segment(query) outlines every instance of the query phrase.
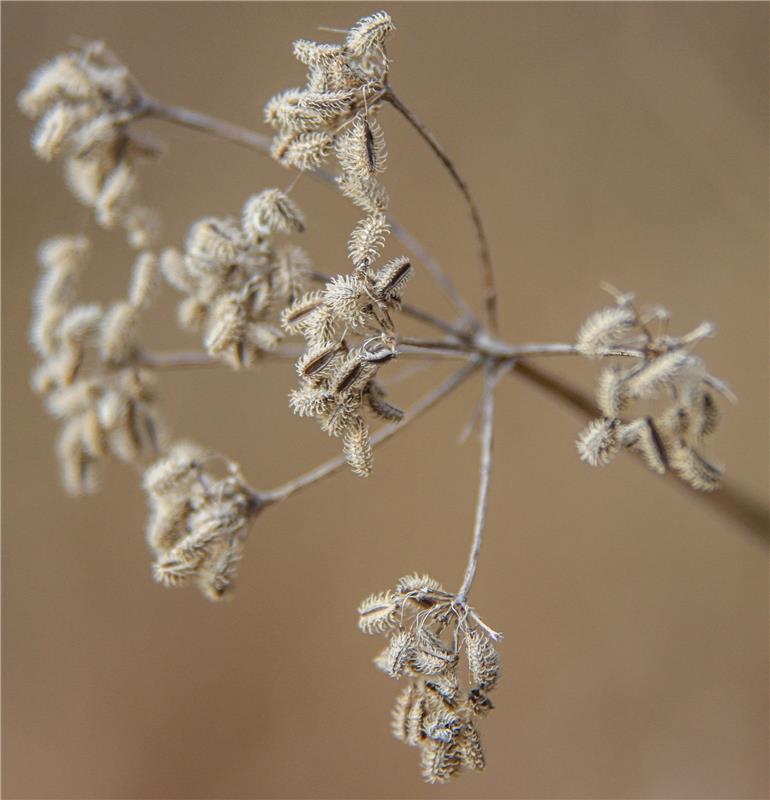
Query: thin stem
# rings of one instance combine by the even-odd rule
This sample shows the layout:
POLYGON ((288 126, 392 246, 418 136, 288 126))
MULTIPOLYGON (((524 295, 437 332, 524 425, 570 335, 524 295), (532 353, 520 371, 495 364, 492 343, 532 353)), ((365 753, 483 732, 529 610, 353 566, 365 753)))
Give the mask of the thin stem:
POLYGON ((485 373, 480 472, 480 479, 473 538, 468 561, 462 585, 457 595, 457 602, 461 604, 465 603, 476 573, 486 520, 492 459, 494 420, 494 400, 496 379, 494 367, 488 364, 485 373))
MULTIPOLYGON (((145 95, 138 104, 135 118, 150 117, 182 126, 255 150, 264 155, 271 156, 271 139, 260 133, 219 119, 201 112, 161 102, 145 95)), ((478 326, 473 313, 439 263, 427 251, 422 245, 397 219, 388 213, 387 218, 391 229, 395 237, 420 260, 461 316, 464 324, 478 326)), ((332 173, 322 169, 318 169, 308 174, 322 183, 332 187, 337 191, 337 181, 332 173)))
POLYGON ((484 297, 485 319, 488 326, 494 333, 497 329, 497 301, 493 268, 489 248, 480 213, 467 184, 452 161, 432 133, 398 97, 389 85, 383 97, 414 127, 431 148, 446 168, 466 200, 478 239, 482 271, 484 297))
MULTIPOLYGON (((186 351, 152 352, 141 351, 138 355, 137 362, 141 365, 155 369, 178 369, 194 367, 206 367, 225 366, 220 360, 212 358, 208 353, 201 351, 186 351)), ((260 357, 266 361, 289 360, 295 360, 303 351, 301 347, 281 346, 272 351, 263 353, 260 357)))
MULTIPOLYGON (((372 446, 376 446, 391 438, 410 423, 451 393, 481 366, 477 360, 464 366, 443 383, 415 403, 400 423, 387 426, 379 430, 371 439, 372 446)), ((325 462, 304 474, 274 489, 265 492, 259 491, 255 493, 263 503, 273 503, 284 499, 304 488, 334 473, 345 465, 346 461, 342 455, 325 462)))

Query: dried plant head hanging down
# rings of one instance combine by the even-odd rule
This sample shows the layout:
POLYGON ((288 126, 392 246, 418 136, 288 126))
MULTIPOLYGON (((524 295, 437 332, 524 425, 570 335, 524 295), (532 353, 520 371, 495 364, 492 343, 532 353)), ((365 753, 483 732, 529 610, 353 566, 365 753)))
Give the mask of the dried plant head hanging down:
MULTIPOLYGON (((358 477, 372 474, 372 448, 393 437, 475 374, 483 374, 480 474, 470 551, 460 589, 451 593, 429 576, 407 575, 392 590, 367 597, 358 610, 361 631, 389 636, 389 644, 375 661, 388 675, 408 681, 396 701, 392 728, 396 738, 421 749, 423 776, 429 782, 446 782, 464 768, 483 769, 485 761, 476 721, 493 707, 487 695, 498 680, 498 658, 493 642, 503 638, 484 623, 468 602, 483 541, 490 488, 496 385, 510 370, 529 378, 539 375, 530 362, 537 357, 576 356, 613 360, 601 373, 597 395, 600 415, 578 436, 578 455, 591 465, 605 465, 622 449, 639 455, 657 473, 669 470, 698 490, 716 490, 722 470, 705 459, 703 442, 718 426, 717 394, 732 398, 725 384, 712 376, 692 349, 714 331, 707 322, 681 337, 668 334, 668 314, 659 308, 636 310, 633 296, 610 288, 616 302, 588 317, 574 342, 508 344, 496 338, 497 304, 491 258, 478 207, 453 161, 391 86, 386 42, 396 28, 384 10, 358 21, 339 43, 295 42, 294 54, 308 69, 306 87, 282 91, 266 103, 265 118, 276 132, 273 138, 150 97, 104 44, 88 43, 41 66, 18 99, 22 111, 39 122, 31 141, 41 158, 64 157, 68 183, 78 199, 94 209, 99 225, 127 230, 129 245, 138 249, 126 297, 106 307, 77 301, 77 287, 91 250, 85 236, 61 236, 45 243, 39 253, 42 272, 34 300, 31 342, 40 362, 32 380, 49 413, 63 422, 57 449, 65 488, 76 494, 95 490, 98 465, 109 457, 141 466, 150 507, 146 536, 154 557, 153 577, 165 586, 194 584, 212 601, 228 597, 249 528, 259 512, 347 466, 358 477), (136 203, 136 165, 156 151, 135 128, 144 117, 184 126, 257 150, 334 188, 364 213, 348 239, 349 266, 330 277, 315 271, 309 255, 293 240, 305 230, 305 218, 289 188, 256 189, 237 217, 206 216, 193 224, 182 249, 149 250, 158 227, 156 217, 136 203), (198 445, 171 436, 159 418, 155 383, 159 372, 193 366, 252 368, 269 361, 293 361, 300 385, 288 392, 294 414, 316 418, 324 432, 342 439, 342 454, 270 490, 250 488, 239 464, 198 445), (378 116, 386 105, 395 109, 433 151, 466 202, 479 245, 484 314, 479 320, 441 267, 390 213, 388 195, 380 179, 386 164, 386 145, 378 116), (463 366, 404 413, 388 401, 379 371, 395 358, 457 359, 463 366), (183 296, 178 307, 178 325, 202 339, 202 350, 164 353, 141 341, 139 325, 161 280, 183 296), (402 295, 414 268, 411 256, 382 257, 390 234, 413 254, 456 308, 460 324, 403 302, 402 295), (434 332, 433 340, 404 336, 396 322, 407 316, 434 332), (387 423, 372 435, 369 425, 376 417, 387 423), (321 167, 333 158, 336 175, 321 167)), ((554 382, 539 381, 569 400, 573 395, 554 382)))

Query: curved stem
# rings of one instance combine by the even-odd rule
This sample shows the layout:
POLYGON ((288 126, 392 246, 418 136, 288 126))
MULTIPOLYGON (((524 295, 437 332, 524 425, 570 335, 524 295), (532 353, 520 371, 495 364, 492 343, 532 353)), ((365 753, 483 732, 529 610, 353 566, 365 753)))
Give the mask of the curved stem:
MULTIPOLYGON (((373 447, 389 439, 452 392, 480 367, 478 360, 464 366, 438 387, 418 401, 408 412, 402 422, 383 428, 370 438, 373 447)), ((271 490, 254 492, 256 496, 265 504, 278 502, 332 474, 341 468, 347 463, 343 455, 324 462, 315 468, 284 484, 271 490)))
POLYGON ((482 269, 485 316, 487 325, 494 333, 497 329, 497 302, 494 275, 488 242, 479 210, 467 184, 452 161, 432 133, 398 97, 389 85, 383 97, 411 124, 428 144, 446 168, 466 200, 478 239, 482 269))
POLYGON ((457 603, 465 603, 476 573, 486 520, 492 459, 494 419, 494 394, 496 380, 494 368, 488 364, 485 373, 483 409, 481 459, 480 466, 480 480, 473 538, 468 561, 462 585, 457 595, 457 603))

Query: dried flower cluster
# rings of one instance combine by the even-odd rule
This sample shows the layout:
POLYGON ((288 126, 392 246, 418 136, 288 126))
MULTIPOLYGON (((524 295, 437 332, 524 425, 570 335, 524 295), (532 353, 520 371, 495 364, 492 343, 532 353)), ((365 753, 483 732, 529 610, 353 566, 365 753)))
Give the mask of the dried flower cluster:
POLYGON ((370 173, 377 171, 379 159, 384 157, 379 131, 372 116, 384 91, 388 68, 385 40, 395 27, 386 11, 362 19, 351 29, 342 45, 299 40, 294 43, 294 55, 308 68, 307 83, 305 89, 290 89, 274 96, 265 106, 265 120, 277 130, 271 154, 283 164, 302 170, 313 170, 319 167, 340 143, 353 136, 363 137, 366 149, 365 153, 353 152, 342 156, 341 162, 352 157, 356 161, 363 155, 365 163, 371 166, 370 173), (341 132, 352 123, 356 123, 341 137, 341 132))
POLYGON ((74 495, 97 489, 97 464, 109 455, 125 462, 137 461, 145 452, 156 453, 162 444, 161 429, 154 403, 153 376, 137 363, 136 331, 141 311, 148 305, 156 282, 156 258, 149 252, 141 253, 136 260, 128 297, 105 308, 95 304, 77 304, 76 299, 77 284, 88 258, 89 244, 85 237, 62 237, 45 242, 39 255, 43 271, 36 294, 30 341, 41 361, 33 377, 33 389, 45 397, 47 412, 63 422, 57 448, 65 488, 74 495))
POLYGON ((184 253, 169 248, 161 255, 161 270, 167 281, 186 296, 179 306, 178 320, 185 329, 203 333, 204 346, 211 357, 219 359, 236 369, 254 364, 261 354, 275 349, 282 337, 282 332, 276 323, 279 311, 298 296, 306 286, 311 261, 303 249, 293 244, 274 245, 273 238, 276 234, 298 233, 304 230, 304 220, 299 208, 286 194, 276 189, 267 189, 251 197, 244 206, 241 220, 209 217, 198 221, 190 229, 184 253))
POLYGON ((20 109, 38 123, 32 137, 32 147, 39 157, 47 161, 59 156, 65 157, 65 176, 71 191, 80 202, 94 210, 98 224, 106 228, 125 227, 131 245, 139 249, 147 247, 157 232, 158 221, 154 213, 136 203, 137 167, 140 160, 158 155, 158 146, 150 140, 131 131, 129 124, 140 111, 140 90, 126 67, 100 42, 88 42, 78 50, 61 54, 37 69, 18 98, 20 109))
POLYGON ((383 388, 373 380, 381 365, 396 356, 395 327, 390 312, 400 307, 401 294, 413 267, 403 255, 375 268, 390 229, 385 215, 389 197, 375 176, 385 170, 385 138, 373 114, 384 89, 388 62, 383 44, 394 26, 384 11, 358 21, 341 46, 300 40, 294 43, 294 55, 308 67, 308 84, 304 90, 289 90, 270 99, 265 110, 267 120, 279 130, 272 153, 281 162, 303 169, 316 169, 333 149, 341 171, 337 181, 344 194, 368 213, 352 232, 347 248, 354 271, 331 278, 322 290, 306 293, 284 311, 281 322, 288 333, 304 335, 307 348, 296 364, 301 386, 289 396, 295 414, 316 418, 325 432, 343 438, 345 455, 354 474, 367 477, 373 469, 368 426, 362 412, 365 406, 387 421, 400 420, 402 411, 386 402, 383 388))
POLYGON ((409 682, 398 696, 393 710, 392 729, 395 737, 409 745, 420 747, 423 778, 430 783, 446 783, 463 768, 482 770, 485 764, 484 753, 475 721, 494 707, 486 694, 497 684, 499 669, 498 656, 490 638, 481 626, 473 624, 474 613, 432 578, 415 574, 400 578, 394 589, 372 595, 362 602, 358 610, 360 631, 369 634, 383 634, 389 637, 389 645, 375 658, 375 664, 391 678, 407 678, 409 682), (465 682, 461 680, 461 650, 465 651, 465 682))
MULTIPOLYGON (((485 324, 478 320, 439 265, 422 252, 430 273, 464 319, 459 325, 412 306, 402 310, 442 333, 442 339, 400 341, 417 357, 450 356, 466 364, 415 404, 407 422, 446 396, 477 370, 484 372, 479 490, 471 549, 461 589, 451 594, 429 576, 407 575, 391 590, 368 597, 358 609, 361 631, 388 636, 388 645, 374 662, 391 677, 406 680, 393 711, 393 735, 421 751, 423 775, 428 782, 446 782, 465 768, 483 770, 485 757, 475 723, 493 707, 488 695, 498 682, 498 658, 493 642, 500 639, 466 602, 475 575, 486 521, 492 458, 494 394, 499 378, 522 359, 553 353, 620 359, 601 373, 597 397, 602 416, 582 431, 576 445, 583 461, 604 466, 623 448, 639 452, 655 472, 670 470, 699 490, 716 489, 722 472, 702 455, 703 442, 716 428, 719 416, 714 393, 731 394, 691 350, 714 330, 706 322, 682 337, 671 337, 664 309, 637 312, 633 296, 611 289, 616 302, 588 317, 574 344, 509 345, 496 339, 496 301, 491 258, 478 207, 447 153, 390 87, 386 42, 395 26, 382 10, 356 22, 339 45, 297 40, 293 53, 307 68, 306 87, 282 92, 266 103, 265 118, 276 132, 270 147, 259 134, 146 97, 124 66, 99 42, 60 55, 38 69, 18 98, 22 111, 38 122, 31 143, 41 159, 64 158, 67 182, 78 200, 93 209, 100 226, 126 229, 130 246, 138 249, 127 297, 108 306, 78 303, 76 289, 90 249, 85 237, 63 237, 46 242, 39 253, 43 270, 36 294, 31 340, 40 362, 32 381, 51 415, 62 421, 58 450, 65 485, 73 494, 95 490, 98 464, 107 457, 145 464, 144 485, 151 506, 146 536, 154 557, 153 577, 164 586, 196 585, 209 599, 218 600, 229 594, 250 524, 261 510, 348 464, 355 475, 368 476, 373 466, 367 414, 396 423, 404 413, 389 403, 377 374, 400 351, 395 321, 412 268, 409 258, 383 256, 391 227, 414 253, 423 249, 388 213, 389 197, 380 180, 387 158, 384 135, 376 116, 383 102, 396 108, 431 147, 465 198, 479 240, 485 301, 485 324), (351 266, 330 278, 314 273, 305 250, 279 238, 303 232, 305 219, 287 190, 268 189, 249 197, 239 218, 205 217, 192 225, 183 249, 165 248, 159 259, 146 248, 158 226, 154 215, 136 203, 136 166, 157 150, 130 128, 138 119, 152 116, 256 147, 290 168, 315 171, 363 212, 346 245, 351 266), (155 370, 194 364, 248 369, 266 355, 294 360, 298 354, 278 345, 286 334, 305 339, 295 367, 300 385, 288 395, 295 415, 313 417, 327 434, 343 439, 343 454, 269 491, 250 489, 237 464, 184 441, 171 444, 158 420, 153 381, 155 370), (204 352, 158 353, 140 347, 136 331, 161 276, 183 296, 177 312, 179 325, 202 336, 204 352), (319 167, 332 156, 337 166, 334 180, 319 167)), ((378 433, 380 442, 406 424, 378 433)))
POLYGON ((703 440, 716 430, 719 419, 715 391, 731 396, 724 383, 709 374, 700 358, 692 354, 691 348, 714 332, 713 325, 705 322, 684 336, 674 337, 667 332, 669 313, 659 306, 642 315, 635 309, 633 295, 615 292, 616 303, 589 315, 578 334, 577 343, 579 351, 592 358, 610 355, 615 351, 639 356, 631 367, 610 366, 600 374, 596 396, 598 405, 604 416, 589 423, 577 440, 577 448, 582 460, 594 466, 607 465, 622 447, 638 451, 651 469, 662 475, 668 468, 696 489, 710 492, 718 488, 723 469, 707 461, 701 451, 703 440), (636 401, 658 401, 660 409, 653 413, 624 420, 621 415, 636 401), (652 332, 653 323, 659 330, 652 332))
POLYGON ((244 481, 236 464, 226 461, 227 475, 219 479, 206 468, 214 458, 198 446, 185 442, 173 444, 164 457, 147 469, 144 476, 144 487, 150 501, 151 514, 147 529, 147 541, 155 556, 153 571, 155 579, 166 586, 178 586, 192 582, 211 600, 222 600, 230 591, 249 524, 259 509, 259 502, 244 481))

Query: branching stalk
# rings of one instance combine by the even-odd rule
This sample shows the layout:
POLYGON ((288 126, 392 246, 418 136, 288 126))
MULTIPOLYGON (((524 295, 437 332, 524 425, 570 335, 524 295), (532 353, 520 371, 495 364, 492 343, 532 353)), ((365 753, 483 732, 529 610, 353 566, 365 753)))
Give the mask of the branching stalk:
POLYGON ((465 603, 476 573, 486 520, 492 460, 493 434, 494 424, 494 398, 496 379, 494 366, 488 364, 485 371, 483 410, 480 473, 480 479, 473 538, 468 561, 463 581, 457 596, 457 602, 461 604, 465 603))

